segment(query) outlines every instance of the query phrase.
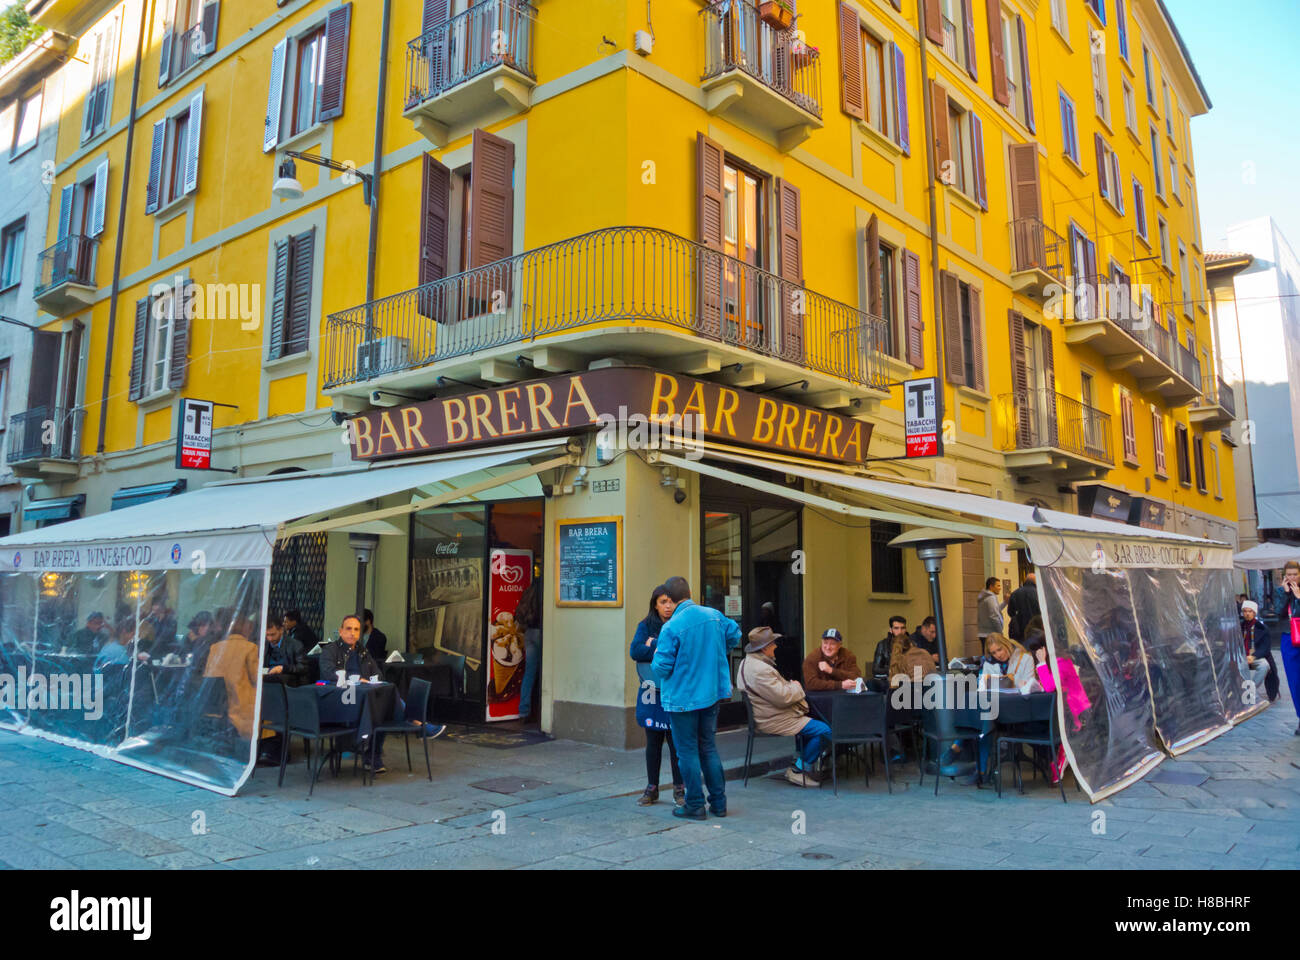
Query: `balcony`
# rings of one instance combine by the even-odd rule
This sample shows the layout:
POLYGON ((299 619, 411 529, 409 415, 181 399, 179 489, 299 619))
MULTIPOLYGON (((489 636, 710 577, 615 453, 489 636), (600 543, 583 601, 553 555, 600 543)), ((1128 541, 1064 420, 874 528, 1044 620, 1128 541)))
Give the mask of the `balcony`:
POLYGON ((1235 419, 1235 397, 1232 388, 1220 378, 1205 377, 1206 389, 1200 401, 1189 407, 1189 418, 1192 424, 1200 425, 1204 429, 1222 429, 1229 426, 1235 419))
POLYGON ((47 481, 73 478, 77 475, 84 408, 38 407, 12 416, 9 421, 6 457, 8 465, 18 477, 43 479, 47 481))
POLYGON ((533 59, 533 34, 537 9, 523 0, 484 0, 408 43, 406 96, 403 114, 433 146, 440 147, 478 127, 529 109, 536 81, 533 59))
POLYGON ((34 291, 34 299, 39 307, 52 315, 62 317, 80 310, 92 303, 96 289, 94 278, 98 239, 77 235, 70 235, 41 253, 38 259, 38 279, 34 291))
POLYGON ((1040 302, 1047 300, 1053 292, 1053 286, 1060 288, 1065 285, 1064 260, 1067 248, 1063 238, 1037 218, 1024 218, 1010 222, 1013 259, 1011 277, 1013 290, 1040 302))
POLYGON ((748 0, 731 0, 708 7, 700 12, 704 36, 705 62, 701 85, 709 114, 724 115, 741 125, 773 138, 781 151, 788 152, 823 126, 822 118, 819 52, 798 39, 793 30, 779 30, 761 20, 758 8, 748 0))
POLYGON ((1106 367, 1112 371, 1128 370, 1137 378, 1139 388, 1145 393, 1158 393, 1172 406, 1184 404, 1200 395, 1200 370, 1193 356, 1190 367, 1178 351, 1185 349, 1177 345, 1169 331, 1154 320, 1150 311, 1131 299, 1129 285, 1112 282, 1105 277, 1090 277, 1079 280, 1072 299, 1073 314, 1067 312, 1066 339, 1068 344, 1088 346, 1106 359, 1106 367))
POLYGON ((1110 415, 1046 388, 1019 393, 1004 394, 999 398, 1002 413, 1003 435, 1002 448, 1007 469, 1018 477, 1063 482, 1102 478, 1114 464, 1111 448, 1110 415))
POLYGON ((718 374, 734 387, 808 382, 803 399, 813 405, 870 411, 889 387, 884 321, 682 237, 654 228, 612 227, 568 239, 335 314, 327 318, 324 357, 326 388, 341 394, 367 398, 379 377, 385 390, 433 389, 439 376, 507 383, 547 371, 584 369, 590 360, 624 355, 690 375, 718 374))

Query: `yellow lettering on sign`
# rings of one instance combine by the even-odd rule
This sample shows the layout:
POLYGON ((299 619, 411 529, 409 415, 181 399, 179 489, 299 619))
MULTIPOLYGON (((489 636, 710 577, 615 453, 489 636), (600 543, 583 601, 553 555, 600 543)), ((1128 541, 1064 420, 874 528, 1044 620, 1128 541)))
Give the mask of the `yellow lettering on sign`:
POLYGON ((825 456, 829 453, 832 457, 838 457, 836 443, 842 431, 843 422, 840 417, 830 416, 827 421, 826 428, 818 455, 825 456))
POLYGON ((551 412, 550 406, 554 398, 549 383, 534 383, 527 386, 529 398, 530 417, 532 430, 537 431, 542 429, 539 423, 539 414, 544 417, 551 429, 558 429, 560 425, 551 412))
POLYGON ((462 442, 468 438, 469 430, 465 420, 467 411, 463 400, 456 398, 450 398, 443 401, 443 407, 446 423, 446 429, 447 443, 452 444, 462 442))
POLYGON ((681 412, 684 423, 688 416, 693 413, 706 417, 703 394, 703 383, 696 381, 693 386, 691 392, 684 405, 681 412))
POLYGON ((816 437, 815 435, 823 415, 822 410, 808 409, 804 411, 803 425, 798 446, 801 452, 815 454, 817 450, 816 437))
POLYGON ((371 456, 375 450, 371 434, 371 424, 369 418, 365 416, 360 416, 352 420, 356 451, 356 457, 363 458, 371 456))
POLYGON ((564 415, 564 426, 575 425, 570 422, 569 413, 572 408, 579 407, 587 412, 587 423, 596 423, 599 418, 586 392, 580 376, 570 377, 570 387, 564 415))
POLYGON ((715 412, 713 427, 713 433, 722 433, 722 424, 725 418, 726 426, 725 434, 736 439, 736 430, 732 416, 737 412, 740 403, 738 393, 733 390, 722 388, 719 395, 717 408, 715 412))
POLYGON ((771 443, 775 435, 775 420, 777 409, 775 402, 765 397, 760 397, 752 441, 758 443, 771 443))
POLYGON ((480 428, 489 436, 496 437, 499 433, 490 420, 491 408, 491 400, 486 394, 474 394, 469 397, 469 403, 473 427, 472 434, 474 440, 482 439, 480 428))
POLYGON ((850 459, 849 453, 851 447, 854 452, 851 459, 856 462, 860 462, 863 458, 862 441, 862 422, 855 420, 850 434, 845 443, 844 447, 840 452, 840 459, 850 459))
POLYGON ((794 428, 799 418, 799 409, 791 404, 782 404, 781 416, 777 432, 776 444, 780 445, 784 444, 789 448, 798 448, 794 438, 794 428), (782 439, 788 436, 788 440, 782 439))
POLYGON ((387 410, 381 412, 380 421, 380 427, 377 440, 378 453, 383 453, 383 443, 386 437, 390 438, 393 444, 394 452, 403 452, 405 448, 402 445, 398 437, 396 428, 387 410))
POLYGON ((403 429, 405 438, 405 447, 409 450, 414 448, 413 438, 419 442, 420 447, 426 448, 430 445, 421 433, 422 419, 422 412, 416 407, 407 407, 402 410, 403 429))
POLYGON ((517 418, 518 414, 515 404, 521 392, 521 388, 516 386, 503 389, 498 395, 499 416, 503 435, 509 435, 522 433, 526 430, 525 426, 520 422, 517 427, 512 427, 512 418, 517 418), (512 393, 516 396, 507 403, 507 396, 512 393))
POLYGON ((660 421, 675 414, 676 410, 674 401, 678 391, 678 384, 675 378, 661 373, 656 373, 648 420, 660 421))

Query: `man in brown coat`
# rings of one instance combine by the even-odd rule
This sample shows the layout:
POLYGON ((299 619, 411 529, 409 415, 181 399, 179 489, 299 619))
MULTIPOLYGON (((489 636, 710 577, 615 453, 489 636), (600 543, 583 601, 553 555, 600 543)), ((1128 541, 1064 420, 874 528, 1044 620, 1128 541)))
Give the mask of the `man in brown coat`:
POLYGON ((798 786, 811 787, 819 785, 810 772, 821 756, 823 744, 829 738, 830 728, 823 722, 809 717, 804 688, 796 681, 785 681, 777 669, 773 656, 779 636, 766 626, 750 631, 745 651, 747 655, 737 670, 736 687, 748 695, 757 729, 764 733, 779 736, 795 736, 797 744, 802 739, 802 755, 786 772, 786 779, 798 786))
POLYGON ((828 628, 822 635, 820 647, 809 654, 803 662, 802 675, 805 689, 812 691, 853 689, 861 675, 855 656, 843 646, 843 637, 836 628, 828 628))

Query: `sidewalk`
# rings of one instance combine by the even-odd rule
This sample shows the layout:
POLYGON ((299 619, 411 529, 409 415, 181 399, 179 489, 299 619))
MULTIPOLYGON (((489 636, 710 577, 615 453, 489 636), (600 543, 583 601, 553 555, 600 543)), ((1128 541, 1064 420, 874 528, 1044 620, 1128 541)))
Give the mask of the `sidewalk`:
MULTIPOLYGON (((680 868, 1097 867, 1103 868, 1300 867, 1300 737, 1293 735, 1297 717, 1285 695, 1269 710, 1181 760, 1168 760, 1142 782, 1096 806, 1068 785, 1068 804, 1041 780, 1027 782, 1025 796, 943 782, 936 799, 931 778, 918 788, 915 763, 896 767, 890 796, 880 764, 867 789, 860 770, 841 775, 840 790, 795 788, 775 773, 727 782, 729 817, 700 823, 674 819, 669 790, 659 804, 641 809, 634 802, 644 787, 644 755, 560 740, 502 750, 445 737, 432 744, 434 782, 426 781, 419 744, 413 743, 414 773, 408 774, 400 741, 389 740, 387 773, 369 788, 351 775, 350 760, 337 780, 325 773, 310 800, 299 748, 283 789, 276 789, 277 770, 261 767, 238 798, 226 798, 48 742, 0 732, 0 864, 10 867, 175 868, 680 868)), ((747 737, 739 730, 718 735, 729 777, 738 776, 747 737)), ((790 739, 761 738, 755 744, 755 763, 776 761, 778 772, 790 758, 790 739)))

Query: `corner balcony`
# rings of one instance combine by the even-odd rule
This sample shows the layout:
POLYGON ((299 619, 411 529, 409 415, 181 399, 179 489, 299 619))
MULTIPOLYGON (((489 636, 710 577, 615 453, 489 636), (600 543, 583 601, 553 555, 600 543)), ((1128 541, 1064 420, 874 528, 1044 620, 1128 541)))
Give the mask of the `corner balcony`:
POLYGON ((70 235, 44 251, 38 257, 38 278, 33 294, 36 304, 43 310, 57 317, 62 317, 81 310, 92 303, 96 290, 94 278, 98 239, 77 235, 70 235))
POLYGON ((1037 218, 1023 218, 1010 222, 1012 257, 1011 283, 1013 290, 1042 303, 1052 295, 1054 289, 1059 290, 1065 284, 1064 259, 1067 248, 1063 238, 1037 218))
POLYGON ((1113 372, 1128 370, 1136 377, 1141 392, 1160 394, 1171 407, 1184 404, 1201 394, 1200 371, 1194 357, 1177 343, 1168 330, 1155 321, 1150 311, 1132 299, 1128 285, 1112 283, 1106 278, 1090 277, 1079 280, 1070 301, 1074 312, 1067 312, 1066 343, 1073 345, 1086 345, 1105 358, 1107 368, 1113 372), (1190 365, 1182 354, 1192 358, 1190 365))
POLYGON ((1198 425, 1205 429, 1222 429, 1228 427, 1235 419, 1235 397, 1232 388, 1220 378, 1212 378, 1206 377, 1206 390, 1198 402, 1188 408, 1189 418, 1192 424, 1198 425))
POLYGON ((16 476, 51 481, 68 479, 77 477, 81 434, 85 411, 81 408, 38 407, 12 416, 8 422, 6 456, 7 464, 16 476))
POLYGON ((731 0, 708 7, 700 12, 704 32, 705 66, 700 80, 708 113, 722 116, 774 140, 781 152, 792 150, 824 125, 822 119, 819 51, 803 42, 792 29, 779 29, 762 20, 758 6, 748 0, 731 0))
POLYGON ((803 403, 858 414, 870 414, 887 395, 890 380, 885 321, 674 234, 654 228, 612 227, 564 240, 328 316, 325 337, 325 387, 331 395, 368 399, 373 388, 406 392, 433 391, 440 379, 504 383, 587 368, 590 362, 618 356, 694 376, 712 376, 735 387, 777 389, 801 386, 803 403))
POLYGON ((1113 466, 1110 415, 1046 388, 1002 395, 999 399, 1003 429, 1002 449, 1007 470, 1020 478, 1062 483, 1086 479, 1101 479, 1113 466))
POLYGON ((403 114, 434 147, 440 147, 478 127, 529 109, 536 81, 533 58, 535 7, 523 0, 484 0, 408 43, 406 92, 403 114))

